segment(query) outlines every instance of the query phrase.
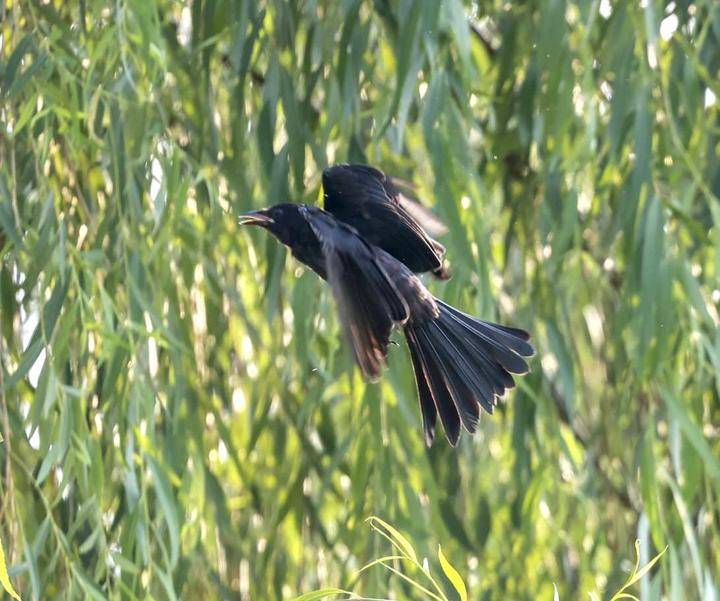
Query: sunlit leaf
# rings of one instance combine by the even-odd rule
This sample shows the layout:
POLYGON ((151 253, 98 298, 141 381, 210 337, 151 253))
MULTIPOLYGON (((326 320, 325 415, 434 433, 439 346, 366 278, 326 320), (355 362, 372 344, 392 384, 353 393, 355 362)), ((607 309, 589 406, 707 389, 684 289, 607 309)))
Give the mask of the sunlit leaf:
POLYGON ((6 563, 4 550, 1 541, 0 544, 0 583, 6 592, 15 599, 20 600, 20 597, 15 590, 9 577, 6 563))
POLYGON ((339 596, 346 596, 352 594, 340 589, 332 588, 327 588, 307 593, 295 598, 294 601, 320 601, 321 599, 332 598, 336 598, 339 596))
POLYGON ((392 526, 380 518, 372 515, 368 520, 371 526, 386 538, 406 557, 417 563, 417 558, 415 550, 409 540, 392 526))
POLYGON ((438 558, 443 571, 452 584, 459 596, 461 601, 467 601, 468 597, 466 588, 463 579, 459 573, 448 561, 445 557, 440 546, 438 548, 438 558))

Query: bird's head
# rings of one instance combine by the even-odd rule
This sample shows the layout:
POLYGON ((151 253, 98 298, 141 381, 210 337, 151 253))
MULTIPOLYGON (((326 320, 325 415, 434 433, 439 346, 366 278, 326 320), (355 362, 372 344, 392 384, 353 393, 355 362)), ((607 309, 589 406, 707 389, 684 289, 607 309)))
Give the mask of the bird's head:
POLYGON ((268 230, 282 243, 288 245, 292 242, 294 232, 305 224, 304 220, 300 214, 300 205, 289 203, 281 203, 268 208, 243 214, 239 218, 239 225, 254 225, 262 227, 268 230))

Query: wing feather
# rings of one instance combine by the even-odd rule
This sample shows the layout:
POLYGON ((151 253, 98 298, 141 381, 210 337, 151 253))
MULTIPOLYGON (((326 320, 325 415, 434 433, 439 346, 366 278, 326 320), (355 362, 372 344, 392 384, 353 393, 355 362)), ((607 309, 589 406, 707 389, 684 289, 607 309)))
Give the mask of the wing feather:
POLYGON ((444 246, 429 236, 423 228, 419 219, 408 210, 409 202, 387 176, 375 168, 363 165, 336 165, 323 170, 324 208, 341 221, 352 226, 372 244, 381 248, 402 262, 415 272, 431 271, 441 278, 450 277, 443 267, 444 246))
POLYGON ((409 313, 407 304, 377 259, 377 250, 370 245, 354 230, 323 211, 307 206, 304 210, 307 221, 321 243, 327 269, 327 277, 337 304, 341 323, 351 346, 354 356, 364 375, 371 380, 379 377, 383 366, 386 362, 390 331, 395 323, 403 323, 408 319, 409 313))

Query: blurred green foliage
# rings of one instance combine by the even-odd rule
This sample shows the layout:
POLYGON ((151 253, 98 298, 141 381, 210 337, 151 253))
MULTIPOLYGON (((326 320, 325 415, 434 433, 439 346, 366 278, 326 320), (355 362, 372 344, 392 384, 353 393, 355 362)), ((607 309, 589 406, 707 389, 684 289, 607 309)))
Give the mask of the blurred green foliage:
POLYGON ((716 599, 720 585, 720 276, 720 5, 714 0, 571 1, 249 0, 78 0, 7 0, 0 8, 0 426, 0 530, 13 582, 24 599, 282 599, 321 587, 351 587, 369 597, 421 598, 407 581, 359 567, 390 552, 387 540, 370 534, 363 520, 376 514, 405 534, 439 574, 438 546, 464 579, 470 599, 552 599, 555 584, 562 600, 617 592, 631 573, 632 542, 639 538, 643 565, 668 544, 659 568, 640 582, 641 599, 716 599), (531 372, 473 438, 465 436, 456 450, 441 440, 425 450, 408 356, 403 346, 393 349, 383 383, 365 386, 341 342, 331 299, 325 287, 262 232, 238 231, 235 214, 282 200, 319 202, 319 172, 329 162, 366 161, 409 181, 451 228, 444 241, 455 275, 448 284, 430 283, 434 292, 470 313, 532 330, 538 353, 531 372))
MULTIPOLYGON (((374 515, 367 519, 372 529, 389 543, 392 554, 377 558, 371 561, 358 571, 358 576, 368 569, 383 567, 392 576, 400 577, 425 599, 432 599, 436 601, 449 601, 457 595, 460 601, 468 601, 468 592, 462 576, 449 562, 442 551, 442 547, 438 545, 438 559, 442 572, 451 586, 454 595, 449 597, 431 569, 427 558, 421 558, 417 553, 412 542, 390 525, 374 515)), ((639 565, 641 555, 638 539, 635 543, 636 560, 634 567, 620 589, 610 597, 610 601, 625 599, 640 601, 630 590, 649 572, 665 553, 667 546, 643 566, 639 565)), ((348 601, 384 601, 373 598, 359 597, 353 592, 335 588, 324 588, 305 593, 295 598, 294 601, 319 601, 323 599, 344 599, 348 601)), ((601 601, 596 592, 589 592, 590 601, 601 601)), ((557 586, 553 585, 553 601, 559 601, 557 586)))

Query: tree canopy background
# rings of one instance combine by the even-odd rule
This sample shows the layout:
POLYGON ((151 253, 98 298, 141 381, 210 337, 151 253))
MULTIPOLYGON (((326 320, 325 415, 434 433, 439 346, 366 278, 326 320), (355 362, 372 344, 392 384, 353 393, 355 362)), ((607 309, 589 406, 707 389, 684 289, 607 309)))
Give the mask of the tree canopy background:
POLYGON ((660 2, 326 0, 286 1, 7 0, 0 10, 0 235, 1 538, 14 585, 25 599, 286 599, 321 586, 350 587, 368 597, 423 598, 405 580, 375 568, 354 576, 362 565, 390 551, 364 521, 375 514, 403 532, 435 568, 438 544, 465 580, 470 599, 552 599, 554 584, 562 600, 615 592, 629 574, 636 537, 644 562, 668 545, 668 551, 638 589, 643 599, 717 599, 720 582, 720 274, 720 4, 712 0, 660 2), (341 160, 368 162, 408 181, 451 229, 444 239, 455 276, 447 283, 430 282, 431 290, 467 312, 532 330, 538 354, 529 376, 454 450, 441 438, 425 450, 409 358, 403 346, 393 349, 383 383, 364 385, 340 337, 332 300, 325 286, 261 232, 239 231, 236 214, 284 200, 317 203, 322 167, 341 160))

